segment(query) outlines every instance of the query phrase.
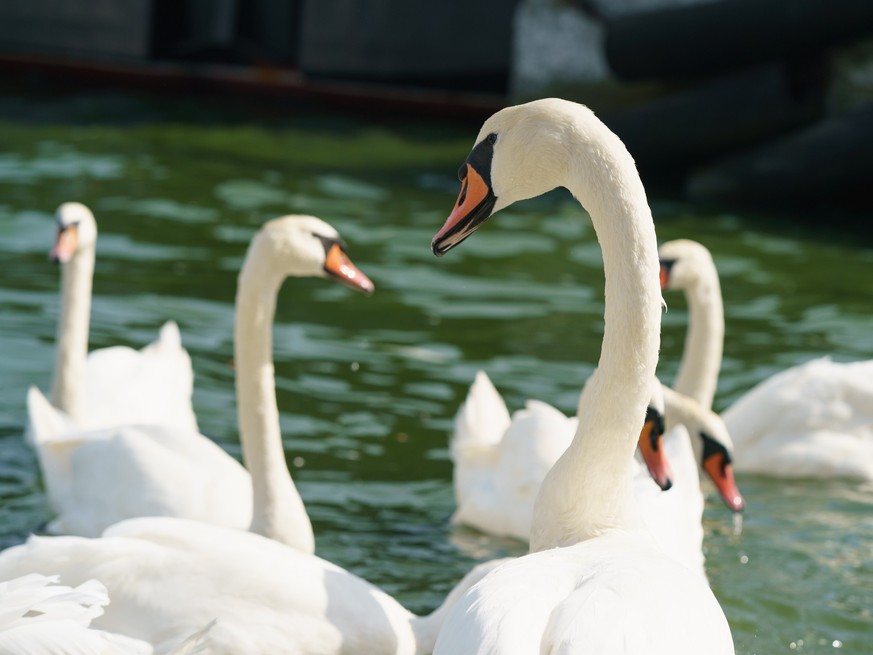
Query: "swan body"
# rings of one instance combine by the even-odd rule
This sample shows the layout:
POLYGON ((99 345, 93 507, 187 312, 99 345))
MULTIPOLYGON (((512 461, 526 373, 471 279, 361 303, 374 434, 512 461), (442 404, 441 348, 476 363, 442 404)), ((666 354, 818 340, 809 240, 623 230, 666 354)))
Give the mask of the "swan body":
POLYGON ((840 363, 824 356, 785 370, 761 382, 741 397, 721 415, 735 439, 736 449, 735 463, 738 471, 786 477, 843 478, 873 481, 873 360, 840 363))
POLYGON ((239 423, 247 470, 211 440, 195 432, 174 429, 161 425, 126 425, 98 431, 81 432, 69 428, 75 423, 52 408, 34 388, 27 397, 32 416, 39 416, 34 434, 57 433, 52 439, 37 439, 37 449, 51 503, 58 514, 51 531, 95 537, 111 524, 137 516, 178 516, 238 529, 251 529, 311 554, 314 550, 312 527, 300 497, 287 469, 281 439, 272 360, 272 325, 277 294, 283 281, 290 276, 332 277, 361 290, 372 291, 372 283, 346 258, 337 231, 319 219, 307 216, 287 216, 266 223, 252 241, 240 276, 236 307, 235 353, 239 423))
POLYGON ((46 526, 51 533, 98 537, 106 527, 124 519, 139 516, 179 516, 247 530, 252 520, 252 487, 250 477, 246 469, 211 440, 197 433, 178 432, 161 425, 133 425, 97 430, 77 430, 69 419, 53 407, 35 387, 30 388, 27 400, 31 415, 41 417, 33 424, 38 427, 49 421, 62 427, 51 440, 37 437, 36 446, 49 502, 57 517, 46 526))
POLYGON ((102 538, 62 537, 32 537, 25 543, 0 553, 0 576, 38 569, 60 577, 68 585, 99 576, 113 600, 103 615, 93 621, 98 627, 154 644, 156 653, 164 653, 177 646, 179 636, 189 634, 214 621, 208 637, 210 655, 273 655, 280 653, 323 655, 364 653, 394 655, 408 655, 430 652, 447 607, 501 561, 476 566, 447 598, 443 607, 427 617, 416 617, 381 590, 345 570, 322 559, 252 533, 175 518, 139 518, 113 525, 102 538))
MULTIPOLYGON (((737 471, 789 477, 840 477, 873 480, 873 360, 839 363, 824 357, 793 367, 759 383, 721 414, 735 443, 734 466, 737 471)), ((676 388, 707 404, 711 404, 721 360, 724 329, 723 304, 716 270, 710 253, 703 245, 689 240, 678 240, 661 245, 662 275, 665 290, 675 289, 684 290, 688 302, 689 328, 676 388)))
POLYGON ((588 210, 602 248, 606 283, 604 337, 599 365, 583 389, 578 408, 579 423, 572 442, 546 475, 535 501, 530 536, 531 553, 495 570, 466 594, 450 611, 438 639, 434 654, 554 652, 575 653, 733 654, 731 634, 722 611, 705 582, 661 552, 652 542, 637 511, 632 495, 633 455, 657 363, 661 303, 654 227, 642 184, 624 145, 586 107, 562 100, 548 99, 500 110, 485 122, 461 171, 462 189, 453 211, 432 242, 433 253, 441 255, 465 239, 494 212, 515 202, 564 185, 588 210))
MULTIPOLYGON (((190 357, 182 346, 178 326, 172 321, 164 324, 156 341, 141 350, 118 346, 87 352, 93 275, 97 234, 96 222, 90 210, 82 204, 69 202, 61 205, 57 211, 58 237, 50 257, 61 264, 61 308, 58 328, 55 373, 51 397, 53 405, 70 417, 80 429, 103 428, 121 424, 158 422, 178 430, 197 431, 197 423, 191 404, 193 377, 190 357)), ((40 417, 30 416, 31 425, 40 417)), ((54 435, 42 434, 43 440, 54 435)))

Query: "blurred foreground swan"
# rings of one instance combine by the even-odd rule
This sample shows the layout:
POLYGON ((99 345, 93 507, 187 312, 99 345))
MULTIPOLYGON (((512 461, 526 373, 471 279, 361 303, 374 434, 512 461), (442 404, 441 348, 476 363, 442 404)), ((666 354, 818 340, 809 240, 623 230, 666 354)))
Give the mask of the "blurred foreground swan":
MULTIPOLYGON (((81 203, 67 202, 59 207, 56 214, 58 226, 57 240, 50 254, 51 259, 61 265, 61 304, 57 335, 56 363, 52 391, 52 405, 63 412, 78 429, 93 429, 133 423, 159 423, 173 429, 196 430, 197 425, 191 404, 193 377, 190 358, 182 346, 178 326, 170 321, 161 328, 158 340, 139 351, 123 346, 104 348, 88 353, 88 343, 97 228, 93 213, 81 203)), ((45 439, 55 436, 44 432, 55 422, 42 420, 41 412, 47 402, 29 407, 32 438, 45 439)))
POLYGON ((588 209, 602 248, 606 282, 604 338, 599 366, 585 385, 578 407, 579 424, 573 441, 548 473, 536 498, 530 536, 531 554, 497 568, 453 607, 437 640, 436 654, 493 653, 647 653, 651 655, 733 654, 731 633, 720 606, 702 579, 661 552, 645 530, 632 495, 633 452, 657 364, 661 305, 655 232, 642 183, 623 144, 585 106, 549 98, 501 110, 485 122, 460 173, 462 188, 454 210, 432 241, 433 252, 439 256, 460 243, 496 210, 563 185, 588 209))
MULTIPOLYGON (((843 477, 873 480, 873 360, 839 363, 824 357, 790 368, 763 381, 744 394, 722 414, 736 447, 734 459, 736 470, 787 477, 843 477)), ((688 301, 689 330, 676 387, 704 402, 711 403, 721 362, 724 329, 723 308, 717 273, 708 250, 697 242, 683 240, 662 246, 662 280, 666 289, 683 289, 688 301)))
MULTIPOLYGON (((0 653, 7 655, 151 655, 153 648, 147 642, 89 627, 92 621, 103 614, 110 600, 105 586, 94 580, 83 581, 74 588, 58 584, 57 576, 51 577, 33 573, 0 583, 0 653)), ((204 651, 209 625, 189 637, 171 651, 171 655, 191 655, 204 651)))
POLYGON ((255 534, 174 518, 139 518, 113 525, 102 538, 63 537, 32 537, 24 544, 0 553, 0 579, 35 570, 58 576, 67 584, 78 584, 97 576, 108 589, 112 601, 93 625, 156 645, 158 654, 173 646, 180 635, 190 634, 215 621, 208 635, 209 655, 324 655, 365 653, 369 655, 421 655, 432 652, 437 633, 450 606, 468 589, 502 561, 498 560, 477 566, 452 590, 441 607, 424 618, 412 614, 387 594, 353 574, 322 559, 255 534))
POLYGON ((312 529, 302 501, 287 469, 281 438, 272 359, 272 326, 278 292, 287 276, 329 277, 369 294, 374 285, 348 259, 338 232, 322 220, 309 216, 287 216, 267 222, 253 238, 239 277, 236 304, 235 348, 236 386, 240 433, 247 470, 211 440, 194 431, 172 430, 163 426, 131 425, 91 433, 42 428, 40 422, 64 423, 64 418, 31 390, 28 403, 39 407, 36 429, 38 451, 51 504, 59 516, 53 529, 58 532, 95 536, 117 521, 138 516, 177 516, 225 526, 252 530, 310 553, 315 549, 312 529), (56 435, 50 439, 38 438, 43 432, 56 435))

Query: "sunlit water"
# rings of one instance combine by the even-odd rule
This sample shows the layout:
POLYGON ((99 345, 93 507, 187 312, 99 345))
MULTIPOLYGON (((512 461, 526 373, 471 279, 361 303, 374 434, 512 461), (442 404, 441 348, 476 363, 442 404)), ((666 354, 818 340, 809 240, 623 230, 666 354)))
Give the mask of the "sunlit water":
MULTIPOLYGON (((602 266, 590 222, 568 194, 561 192, 505 210, 467 243, 440 261, 431 256, 428 242, 452 206, 458 188, 454 173, 471 143, 477 128, 363 122, 340 116, 289 116, 245 121, 190 104, 173 110, 115 96, 86 96, 48 101, 3 100, 6 117, 0 124, 0 350, 0 545, 16 544, 51 518, 34 457, 21 440, 26 387, 50 385, 58 302, 58 272, 45 258, 53 237, 52 211, 60 202, 77 198, 94 208, 100 228, 90 346, 144 345, 170 317, 179 323, 196 372, 194 404, 202 430, 239 457, 231 364, 234 281, 249 238, 264 220, 287 212, 314 213, 335 224, 349 244, 351 256, 378 286, 370 299, 320 280, 291 280, 282 291, 275 329, 277 387, 287 456, 313 521, 319 554, 374 582, 417 613, 431 610, 474 561, 523 552, 523 545, 452 527, 451 467, 446 446, 454 414, 477 368, 486 369, 513 409, 529 397, 546 400, 569 412, 599 353, 602 328, 602 266)), ((873 652, 873 489, 849 482, 738 477, 748 503, 741 531, 717 499, 708 499, 705 521, 708 574, 732 626, 738 653, 837 652, 865 655, 873 652)), ((709 245, 721 274, 728 332, 716 406, 722 409, 752 384, 784 368, 824 353, 841 360, 872 357, 873 247, 834 226, 711 213, 655 202, 658 239, 691 237, 709 245)), ((668 295, 659 372, 670 380, 681 353, 686 317, 683 299, 668 295)))

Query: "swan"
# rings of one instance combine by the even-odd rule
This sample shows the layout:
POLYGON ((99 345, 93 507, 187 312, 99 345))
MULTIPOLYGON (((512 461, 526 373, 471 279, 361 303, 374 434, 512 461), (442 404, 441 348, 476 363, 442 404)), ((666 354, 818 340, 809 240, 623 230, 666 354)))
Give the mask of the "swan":
MULTIPOLYGON (((236 301, 235 346, 236 388, 240 434, 246 469, 210 439, 195 432, 184 432, 157 425, 131 425, 94 432, 63 431, 54 439, 38 441, 38 453, 50 500, 59 517, 50 527, 52 532, 95 537, 115 522, 138 516, 177 516, 257 532, 312 554, 315 540, 306 510, 286 466, 280 431, 272 358, 272 325, 278 291, 287 276, 310 276, 331 278, 370 294, 374 284, 350 262, 337 231, 322 220, 311 216, 286 216, 267 222, 253 238, 240 273, 236 301)), ((37 414, 42 417, 53 417, 47 401, 37 414)), ((28 398, 31 405, 45 401, 33 391, 28 398)), ((64 417, 54 411, 53 420, 63 423, 64 417)))
POLYGON ((431 243, 434 253, 441 256, 471 235, 491 214, 513 203, 564 185, 588 210, 602 248, 605 276, 605 326, 600 363, 583 390, 578 405, 579 424, 572 442, 544 478, 535 502, 530 535, 530 554, 497 567, 452 607, 437 640, 435 654, 494 653, 579 653, 722 654, 734 652, 730 630, 721 607, 704 581, 658 549, 643 526, 631 492, 633 454, 657 362, 661 305, 656 238, 646 195, 632 159, 619 139, 583 105, 557 99, 544 99, 500 110, 485 122, 459 175, 463 186, 454 209, 431 243))
MULTIPOLYGON (((542 401, 528 400, 524 408, 510 415, 502 398, 485 372, 479 371, 456 417, 450 452, 454 462, 453 479, 457 508, 452 518, 453 523, 474 527, 486 533, 528 540, 535 496, 547 472, 571 443, 579 421, 542 401)), ((720 417, 697 402, 658 383, 659 407, 654 393, 647 411, 647 425, 641 434, 640 448, 648 468, 634 464, 633 489, 646 525, 663 551, 703 575, 702 528, 703 498, 699 488, 698 463, 710 477, 727 505, 737 512, 744 505, 732 471, 732 440, 720 417), (663 435, 665 416, 679 424, 666 436, 662 436, 654 454, 650 452, 652 421, 660 426, 655 435, 663 435), (669 463, 671 473, 661 470, 662 461, 669 463), (689 433, 698 441, 692 446, 689 433)))
POLYGON ((873 361, 836 362, 827 357, 820 357, 782 371, 756 385, 722 413, 724 421, 736 436, 736 465, 738 471, 785 477, 842 478, 873 481, 873 361))
MULTIPOLYGON (((873 360, 839 363, 823 356, 787 369, 759 383, 720 413, 735 443, 734 466, 736 471, 787 477, 842 477, 873 481, 873 360)), ((680 239, 668 249, 666 243, 662 245, 662 284, 665 290, 683 290, 688 302, 689 327, 676 387, 706 403, 711 403, 721 362, 724 329, 723 306, 716 269, 709 251, 700 243, 680 239)))
MULTIPOLYGON (((153 648, 147 642, 89 627, 92 621, 103 614, 110 600, 105 586, 95 580, 87 580, 74 587, 59 584, 57 577, 31 573, 0 583, 0 651, 6 655, 80 655, 87 653, 106 655, 151 655, 153 648)), ((201 652, 210 625, 185 639, 171 654, 183 655, 201 652)))
POLYGON ((148 517, 128 520, 110 527, 101 538, 88 538, 72 536, 30 537, 25 543, 0 552, 0 578, 36 571, 58 576, 67 584, 78 584, 90 578, 99 578, 109 591, 112 601, 103 615, 93 621, 96 627, 155 645, 155 653, 163 653, 176 646, 179 636, 193 633, 214 621, 207 637, 210 655, 274 655, 282 652, 297 655, 349 655, 363 653, 375 655, 417 655, 431 652, 439 629, 448 610, 465 591, 506 560, 496 560, 475 566, 448 595, 442 605, 428 616, 418 617, 404 608, 389 595, 355 575, 320 558, 253 533, 171 517, 148 517))
MULTIPOLYGON (((164 324, 156 341, 139 351, 123 346, 104 348, 87 353, 93 276, 97 235, 97 224, 91 211, 81 203, 65 202, 55 212, 58 229, 56 242, 49 257, 61 265, 61 306, 58 326, 55 370, 51 394, 51 404, 62 411, 81 429, 103 428, 121 424, 159 421, 170 428, 196 431, 197 424, 191 403, 193 375, 190 357, 182 346, 178 326, 171 321, 164 324)), ((28 440, 51 438, 53 434, 33 434, 37 426, 56 425, 57 421, 30 414, 28 440)), ((31 410, 39 411, 45 404, 39 404, 31 410)))

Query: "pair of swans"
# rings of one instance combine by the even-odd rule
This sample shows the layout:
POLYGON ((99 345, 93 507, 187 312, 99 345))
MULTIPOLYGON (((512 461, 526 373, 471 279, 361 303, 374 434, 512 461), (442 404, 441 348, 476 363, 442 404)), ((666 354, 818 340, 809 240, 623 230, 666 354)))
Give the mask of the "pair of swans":
MULTIPOLYGON (((81 429, 71 410, 76 404, 58 403, 70 416, 51 405, 34 387, 29 391, 28 404, 31 428, 51 504, 58 516, 51 526, 53 531, 95 537, 117 521, 140 516, 175 516, 228 527, 253 530, 308 553, 314 552, 314 534, 302 501, 285 464, 274 385, 272 354, 272 323, 278 290, 286 276, 329 276, 369 293, 374 285, 348 260, 337 231, 314 216, 269 222, 254 239, 239 281, 236 305, 235 356, 239 423, 246 468, 197 430, 165 419, 160 412, 101 429, 81 429)), ((81 397, 86 377, 82 372, 87 346, 88 311, 97 227, 90 210, 77 203, 67 203, 58 210, 59 238, 53 254, 63 248, 63 302, 57 378, 65 392, 56 397, 81 397)), ((152 363, 154 351, 165 351, 163 343, 140 352, 123 352, 125 359, 152 363)), ((93 353, 87 361, 121 359, 115 352, 129 349, 110 349, 93 353)), ((140 382, 115 392, 146 394, 149 389, 140 382)), ((187 368, 187 404, 190 413, 190 361, 185 353, 187 368)), ((146 370, 148 383, 156 378, 145 363, 132 371, 146 370)), ((128 372, 127 378, 137 383, 140 379, 128 372)))
MULTIPOLYGON (((743 395, 721 414, 735 444, 734 465, 737 471, 785 477, 842 477, 873 481, 873 360, 839 363, 823 357, 792 367, 761 382, 743 395)), ((682 359, 675 387, 709 406, 713 398, 721 365, 724 333, 724 312, 717 271, 708 250, 702 244, 681 239, 669 247, 662 246, 662 280, 665 289, 684 290, 688 305, 689 326, 682 359)))
MULTIPOLYGON (((99 537, 35 537, 0 554, 0 580, 35 572, 56 576, 67 585, 82 585, 95 578, 108 589, 111 601, 94 623, 99 629, 144 642, 157 653, 176 653, 206 626, 212 626, 204 638, 212 655, 271 655, 282 652, 317 654, 365 652, 416 655, 431 652, 446 611, 464 592, 502 562, 497 560, 476 566, 447 597, 443 605, 428 616, 417 617, 379 589, 347 571, 311 554, 311 549, 296 547, 249 532, 181 518, 151 517, 126 520, 111 526, 99 537)), ((269 524, 270 517, 288 517, 277 510, 299 499, 284 463, 273 374, 271 329, 279 288, 288 276, 332 277, 362 291, 371 292, 374 285, 349 262, 336 230, 315 217, 291 216, 269 221, 252 240, 238 282, 235 347, 239 420, 246 462, 253 475, 255 516, 265 520, 252 526, 265 534, 278 534, 278 526, 269 524)), ((226 480, 203 477, 202 485, 222 485, 226 480)), ((187 438, 191 435, 168 435, 166 446, 173 447, 172 437, 187 438)), ((312 534, 307 518, 300 532, 312 534)), ((83 443, 76 450, 91 455, 83 443)))

